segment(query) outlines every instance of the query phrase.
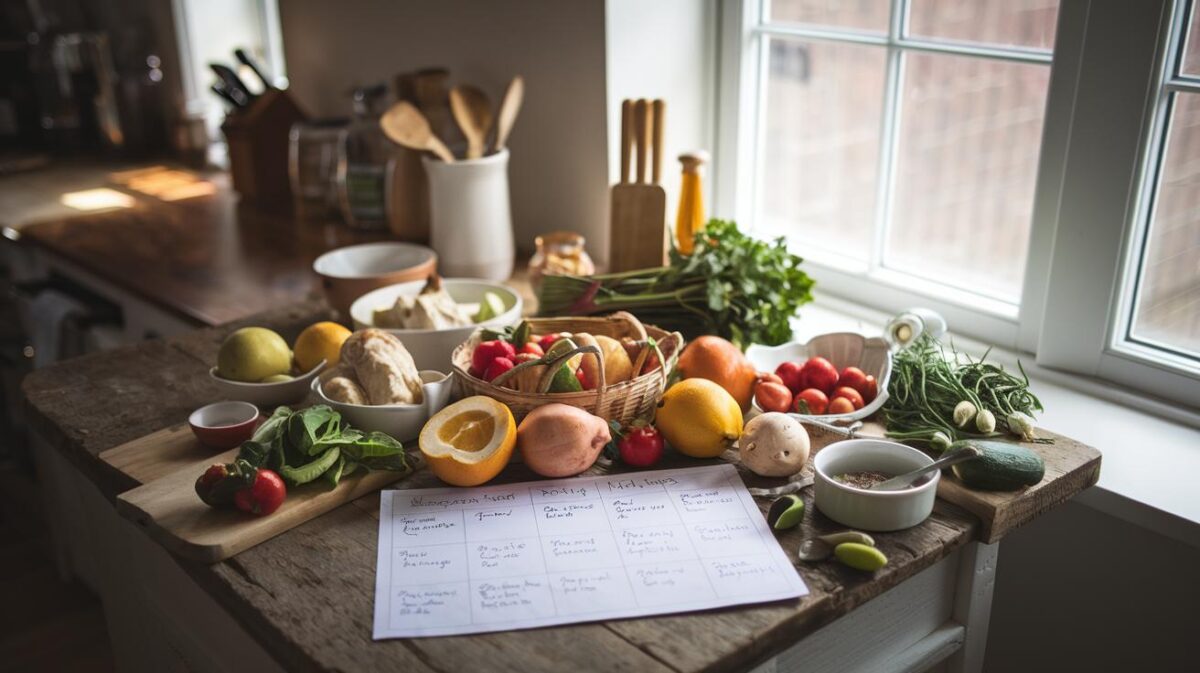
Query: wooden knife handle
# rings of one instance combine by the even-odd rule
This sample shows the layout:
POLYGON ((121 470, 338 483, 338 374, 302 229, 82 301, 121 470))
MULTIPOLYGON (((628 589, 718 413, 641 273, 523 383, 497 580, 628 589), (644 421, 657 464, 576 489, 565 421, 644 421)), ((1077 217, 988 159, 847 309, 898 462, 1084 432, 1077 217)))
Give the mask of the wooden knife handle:
POLYGON ((642 184, 646 183, 647 173, 646 174, 650 135, 650 122, 648 104, 647 99, 638 99, 634 105, 634 130, 636 153, 636 177, 635 182, 642 184))
POLYGON ((630 183, 630 170, 633 141, 633 100, 627 99, 622 101, 621 112, 620 171, 619 182, 625 184, 630 183))
POLYGON ((652 184, 661 184, 661 176, 665 114, 665 102, 661 99, 655 99, 651 105, 651 115, 653 146, 652 184))

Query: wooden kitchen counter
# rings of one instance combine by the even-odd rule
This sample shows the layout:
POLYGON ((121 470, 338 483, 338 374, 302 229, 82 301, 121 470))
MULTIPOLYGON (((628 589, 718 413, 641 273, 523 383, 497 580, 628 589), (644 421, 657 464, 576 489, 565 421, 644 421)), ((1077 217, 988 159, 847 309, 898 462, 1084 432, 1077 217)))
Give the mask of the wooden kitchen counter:
MULTIPOLYGON (((204 174, 201 179, 211 183, 214 193, 171 201, 139 192, 98 172, 94 186, 110 188, 132 197, 132 205, 102 212, 66 215, 14 226, 6 234, 72 265, 193 326, 213 326, 311 298, 320 288, 310 266, 317 256, 333 248, 389 238, 388 232, 361 232, 332 221, 306 221, 288 213, 273 213, 240 201, 224 174, 204 174)), ((78 179, 70 185, 74 189, 81 185, 78 179)))
MULTIPOLYGON (((972 591, 986 591, 988 605, 995 556, 967 550, 996 546, 979 544, 983 528, 975 516, 940 499, 931 518, 914 529, 876 536, 891 563, 873 576, 830 562, 799 565, 811 593, 803 599, 695 613, 468 636, 372 641, 379 495, 373 494, 319 517, 228 560, 209 566, 174 560, 277 664, 288 670, 521 671, 731 671, 748 669, 809 638, 815 644, 832 621, 885 602, 870 600, 915 584, 945 560, 986 574, 986 586, 955 597, 943 608, 957 616, 982 611, 984 641, 987 612, 971 599, 972 591)), ((238 323, 79 358, 32 373, 24 383, 34 433, 77 468, 111 505, 117 494, 137 484, 137 480, 97 459, 99 452, 186 420, 189 411, 220 397, 206 374, 226 333, 248 323, 273 327, 290 340, 304 326, 329 315, 323 303, 312 302, 280 308, 238 323)), ((1094 482, 1099 472, 1099 454, 1060 437, 1057 446, 1079 450, 1080 462, 1052 480, 1020 515, 992 533, 993 538, 1040 515, 1094 482)), ((792 559, 803 536, 840 528, 812 509, 811 494, 805 494, 810 509, 801 528, 779 535, 783 548, 792 559)), ((400 487, 423 487, 434 482, 425 469, 396 484, 400 487)), ((513 465, 501 477, 509 482, 530 477, 521 465, 513 465)), ((962 626, 944 642, 963 646, 962 626)), ((220 229, 237 238, 233 224, 220 229)), ((901 612, 894 623, 902 623, 911 616, 901 612)), ((171 281, 185 284, 183 271, 171 281)), ((157 274, 172 276, 164 265, 157 274)), ((840 670, 827 662, 822 670, 840 670)), ((142 538, 128 523, 120 524, 142 538)), ((215 245, 220 236, 205 237, 215 245)))

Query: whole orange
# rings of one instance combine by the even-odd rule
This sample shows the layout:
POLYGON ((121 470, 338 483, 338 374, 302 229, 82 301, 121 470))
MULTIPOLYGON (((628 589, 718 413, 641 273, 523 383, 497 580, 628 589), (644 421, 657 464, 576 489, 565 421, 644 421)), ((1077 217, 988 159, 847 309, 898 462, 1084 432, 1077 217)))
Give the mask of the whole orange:
POLYGON ((748 409, 751 402, 756 375, 756 370, 739 348, 730 342, 717 336, 702 336, 689 343, 680 356, 678 363, 678 368, 684 378, 703 378, 715 382, 731 394, 744 411, 748 409))

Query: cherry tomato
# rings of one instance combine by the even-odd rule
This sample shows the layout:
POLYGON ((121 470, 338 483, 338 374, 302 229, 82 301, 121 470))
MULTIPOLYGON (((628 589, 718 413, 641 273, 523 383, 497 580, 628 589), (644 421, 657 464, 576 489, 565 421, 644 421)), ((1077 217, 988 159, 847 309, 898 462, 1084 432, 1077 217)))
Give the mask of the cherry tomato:
POLYGON ((286 487, 281 477, 273 471, 259 468, 251 485, 236 492, 234 496, 234 503, 237 508, 257 516, 268 515, 276 511, 286 498, 286 487))
POLYGON ((865 403, 869 404, 878 396, 878 385, 875 376, 871 375, 867 375, 863 387, 858 389, 862 395, 865 403))
POLYGON ((849 400, 853 405, 854 409, 861 409, 864 405, 864 401, 862 396, 856 389, 849 387, 838 387, 833 393, 832 399, 844 398, 849 400))
POLYGON ((486 373, 494 360, 498 358, 506 358, 510 360, 515 356, 516 350, 510 343, 500 340, 489 340, 479 344, 472 354, 472 367, 477 371, 486 373))
POLYGON ((801 371, 803 366, 796 362, 784 362, 779 365, 774 373, 780 378, 782 383, 794 394, 799 392, 806 387, 802 383, 801 371))
POLYGON ((801 369, 801 380, 805 388, 815 388, 828 394, 836 387, 838 379, 837 369, 826 359, 822 357, 814 357, 807 360, 801 369))
POLYGON ((619 455, 622 461, 631 466, 638 467, 650 467, 660 460, 664 450, 664 441, 658 430, 652 426, 633 427, 623 436, 618 444, 619 455))
POLYGON ((544 352, 549 350, 550 346, 556 341, 564 336, 568 335, 565 333, 553 333, 542 336, 538 342, 538 344, 544 352))
POLYGON ((536 356, 541 357, 545 355, 545 352, 537 342, 531 341, 521 346, 521 348, 517 350, 517 354, 532 354, 536 356))
POLYGON ((792 404, 792 393, 784 384, 770 381, 760 381, 755 387, 754 391, 755 399, 762 410, 768 412, 787 412, 792 404))
POLYGON ((484 373, 483 379, 490 382, 505 372, 514 368, 515 364, 513 360, 508 357, 498 357, 491 361, 484 373))
POLYGON ((793 410, 797 413, 808 415, 822 415, 826 413, 829 404, 829 400, 825 393, 815 388, 807 388, 797 394, 794 401, 793 410))
POLYGON ((848 414, 855 411, 853 404, 850 400, 844 397, 837 397, 830 401, 827 411, 828 414, 848 414))

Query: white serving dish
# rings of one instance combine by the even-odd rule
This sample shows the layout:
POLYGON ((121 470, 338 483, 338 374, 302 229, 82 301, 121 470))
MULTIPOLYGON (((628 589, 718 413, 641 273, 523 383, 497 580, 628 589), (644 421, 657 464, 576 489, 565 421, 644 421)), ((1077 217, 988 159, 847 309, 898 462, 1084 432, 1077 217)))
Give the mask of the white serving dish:
POLYGON ((449 374, 430 370, 421 370, 419 374, 423 382, 423 402, 419 404, 363 405, 350 404, 330 399, 324 394, 318 379, 312 381, 310 387, 320 402, 328 405, 340 413, 350 425, 360 430, 383 432, 402 442, 416 439, 429 418, 446 406, 452 393, 453 381, 449 374))
MULTIPOLYGON (((447 292, 458 304, 467 304, 470 312, 475 312, 485 293, 491 291, 500 296, 508 310, 494 318, 477 324, 438 330, 425 330, 382 328, 398 337, 413 357, 418 369, 450 371, 452 353, 457 346, 467 340, 478 327, 500 328, 516 323, 521 317, 523 305, 520 295, 507 286, 482 280, 446 278, 442 281, 447 292)), ((391 307, 400 295, 417 295, 425 285, 425 280, 389 285, 367 293, 352 302, 350 313, 356 330, 373 326, 373 311, 391 307)))
MULTIPOLYGON (((868 338, 856 333, 840 332, 820 335, 805 343, 791 342, 773 347, 754 344, 747 349, 746 356, 758 371, 773 372, 782 362, 795 361, 802 363, 809 358, 819 356, 828 359, 840 372, 844 367, 855 366, 877 379, 878 392, 876 398, 862 408, 848 414, 807 415, 792 413, 796 418, 815 418, 823 421, 858 420, 865 419, 879 410, 887 399, 887 388, 892 369, 892 360, 888 343, 880 337, 868 338)), ((761 412, 761 408, 753 401, 754 408, 761 412)))
POLYGON ((933 459, 916 449, 891 441, 872 439, 851 439, 833 443, 818 451, 814 459, 814 501, 817 508, 832 520, 851 528, 881 532, 905 529, 920 523, 931 515, 941 471, 935 471, 916 487, 895 491, 870 491, 853 487, 836 481, 835 476, 849 472, 876 471, 895 476, 931 464, 933 459))
POLYGON ((225 399, 248 402, 262 408, 270 407, 299 402, 307 396, 311 383, 324 368, 326 362, 323 360, 309 372, 297 376, 288 381, 272 383, 251 383, 234 381, 217 376, 217 367, 210 368, 209 374, 225 399))

